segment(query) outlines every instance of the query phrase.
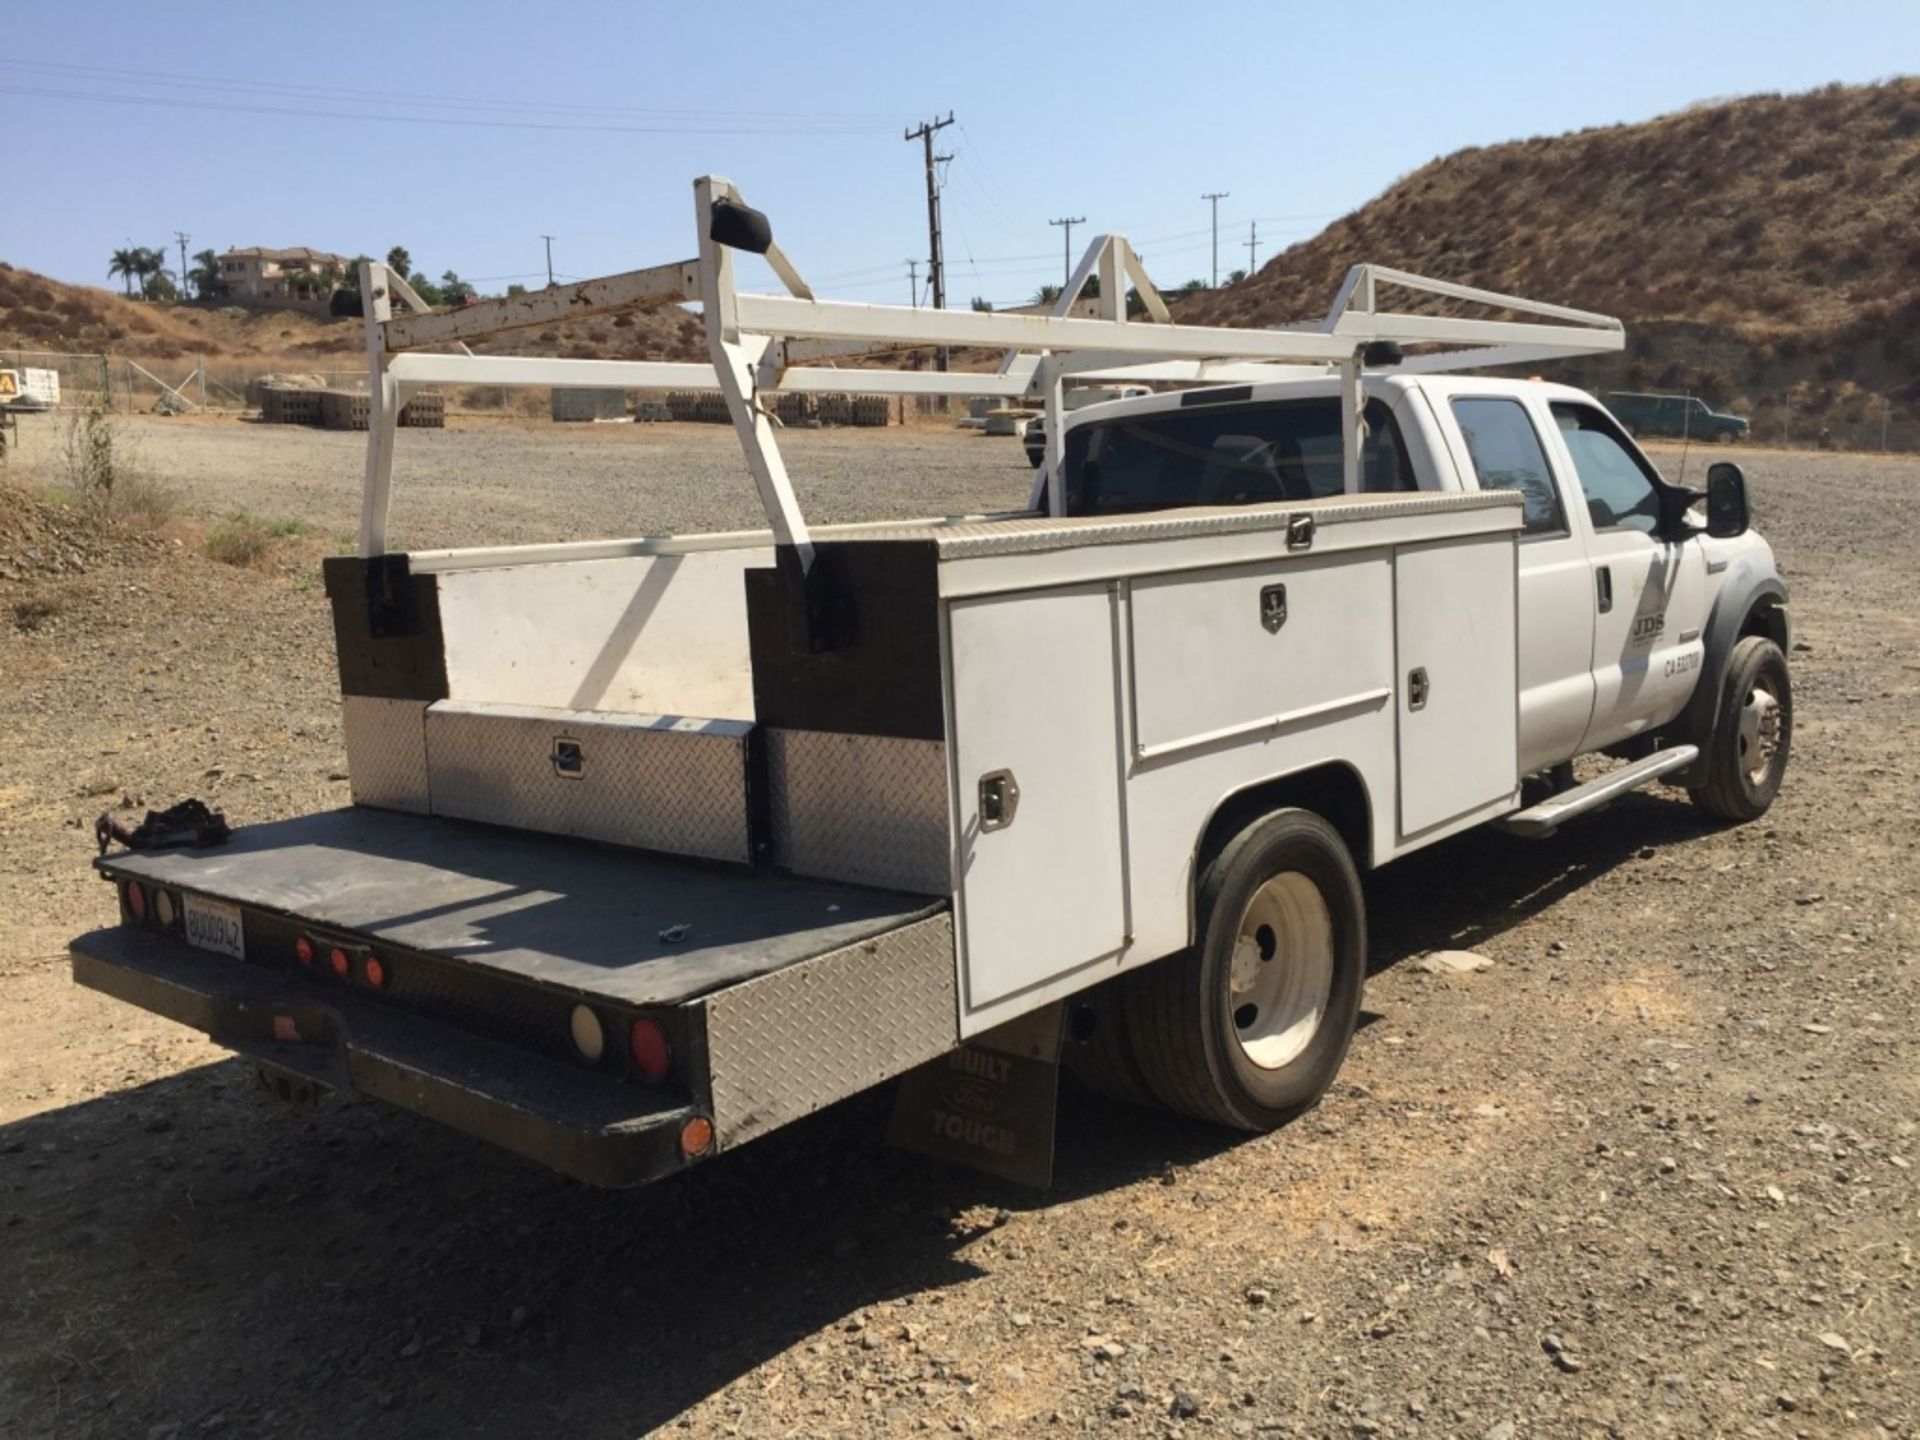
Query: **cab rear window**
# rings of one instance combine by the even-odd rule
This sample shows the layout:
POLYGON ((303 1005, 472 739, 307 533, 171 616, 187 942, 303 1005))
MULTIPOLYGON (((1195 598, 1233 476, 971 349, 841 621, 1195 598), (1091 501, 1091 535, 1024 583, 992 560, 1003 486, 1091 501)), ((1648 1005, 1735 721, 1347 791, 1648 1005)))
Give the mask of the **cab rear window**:
MULTIPOLYGON (((1068 515, 1118 514, 1190 506, 1235 506, 1341 495, 1344 487, 1338 398, 1247 405, 1206 406, 1123 418, 1076 427, 1067 434, 1063 472, 1068 515)), ((1375 399, 1366 405, 1367 437, 1362 451, 1361 486, 1367 492, 1411 491, 1417 487, 1402 438, 1389 408, 1375 399)))

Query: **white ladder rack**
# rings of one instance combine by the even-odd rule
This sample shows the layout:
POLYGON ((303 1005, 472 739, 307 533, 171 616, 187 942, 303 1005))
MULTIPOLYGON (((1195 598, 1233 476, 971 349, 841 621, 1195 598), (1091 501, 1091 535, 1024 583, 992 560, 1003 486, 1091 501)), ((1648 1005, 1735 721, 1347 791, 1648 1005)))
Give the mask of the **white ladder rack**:
POLYGON ((1357 490, 1363 370, 1388 366, 1418 374, 1621 351, 1625 333, 1616 318, 1363 264, 1352 267, 1323 320, 1265 330, 1176 324, 1137 254, 1120 234, 1095 237, 1049 314, 937 309, 819 300, 731 181, 711 174, 693 182, 698 249, 693 259, 435 312, 423 305, 401 276, 380 262, 363 262, 360 277, 372 399, 358 552, 370 558, 386 551, 393 452, 400 410, 412 392, 431 385, 716 389, 724 395, 777 545, 790 547, 804 572, 813 550, 761 395, 781 391, 1036 397, 1046 402, 1048 508, 1060 512, 1063 382, 1240 383, 1340 375, 1348 491, 1357 490), (464 342, 521 329, 690 301, 702 306, 709 359, 704 364, 472 355, 464 342), (836 367, 822 362, 902 348, 991 348, 1005 351, 996 372, 836 367), (1381 310, 1381 288, 1392 287, 1530 317, 1488 319, 1381 310), (787 289, 784 295, 741 293, 735 284, 734 249, 760 253, 787 289), (1126 313, 1129 282, 1146 309, 1138 318, 1126 313))

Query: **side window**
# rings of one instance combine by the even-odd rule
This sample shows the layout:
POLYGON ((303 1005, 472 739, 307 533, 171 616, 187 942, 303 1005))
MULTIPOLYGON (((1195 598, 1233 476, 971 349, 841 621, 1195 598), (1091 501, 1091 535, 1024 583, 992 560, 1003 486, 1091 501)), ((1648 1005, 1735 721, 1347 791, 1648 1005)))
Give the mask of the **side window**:
POLYGON ((1550 407, 1571 455, 1594 529, 1632 529, 1651 536, 1658 530, 1660 515, 1659 480, 1627 445, 1609 420, 1600 411, 1577 404, 1558 402, 1550 407))
POLYGON ((1506 398, 1456 398, 1451 406, 1468 448, 1481 489, 1515 490, 1523 496, 1525 533, 1532 535, 1568 534, 1565 514, 1537 433, 1522 404, 1506 398))

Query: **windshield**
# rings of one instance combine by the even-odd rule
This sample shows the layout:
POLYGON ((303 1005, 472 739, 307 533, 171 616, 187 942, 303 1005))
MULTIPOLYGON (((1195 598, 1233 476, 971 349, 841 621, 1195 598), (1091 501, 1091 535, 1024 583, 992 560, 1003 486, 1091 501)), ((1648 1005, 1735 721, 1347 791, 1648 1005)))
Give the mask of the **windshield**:
MULTIPOLYGON (((1175 507, 1244 505, 1325 497, 1344 492, 1339 400, 1311 400, 1186 408, 1082 425, 1067 432, 1063 473, 1067 515, 1116 514, 1175 507)), ((1369 493, 1417 488, 1398 428, 1386 406, 1375 399, 1366 405, 1367 438, 1362 451, 1362 490, 1369 493)))

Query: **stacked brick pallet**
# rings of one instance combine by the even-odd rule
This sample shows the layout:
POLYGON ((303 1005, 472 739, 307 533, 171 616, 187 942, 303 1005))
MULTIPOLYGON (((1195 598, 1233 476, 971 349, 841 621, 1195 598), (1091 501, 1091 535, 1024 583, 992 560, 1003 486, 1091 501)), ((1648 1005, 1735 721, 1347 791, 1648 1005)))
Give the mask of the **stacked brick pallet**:
MULTIPOLYGON (((781 392, 773 398, 772 413, 785 425, 805 427, 814 425, 868 427, 885 427, 891 420, 889 397, 838 393, 814 394, 781 392)), ((725 424, 729 419, 722 396, 715 392, 671 392, 666 399, 667 408, 674 420, 725 424)))
MULTIPOLYGON (((318 425, 324 428, 363 430, 368 427, 370 398, 365 392, 333 389, 323 390, 270 386, 261 391, 262 418, 266 423, 318 425)), ((418 394, 403 407, 398 423, 405 428, 445 428, 445 399, 438 391, 418 394)))
POLYGON ((417 393, 403 406, 398 422, 401 427, 416 428, 444 428, 446 411, 444 395, 436 390, 417 393))
POLYGON ((266 423, 318 425, 321 417, 321 392, 316 390, 278 387, 267 387, 261 393, 262 418, 266 423))

